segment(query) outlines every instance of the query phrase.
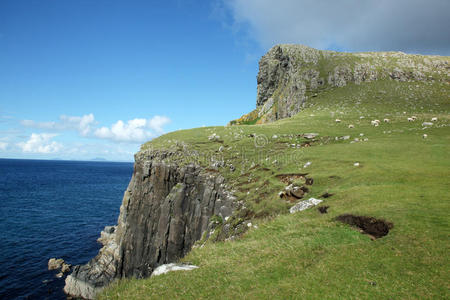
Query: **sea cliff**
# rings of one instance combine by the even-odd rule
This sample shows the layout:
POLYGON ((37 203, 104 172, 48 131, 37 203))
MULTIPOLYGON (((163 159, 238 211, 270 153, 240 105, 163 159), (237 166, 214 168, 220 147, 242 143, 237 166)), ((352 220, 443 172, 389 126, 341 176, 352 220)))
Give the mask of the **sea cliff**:
POLYGON ((144 150, 135 154, 135 162, 133 175, 123 198, 117 225, 104 228, 99 240, 103 245, 97 256, 85 265, 77 266, 67 278, 64 290, 68 295, 87 299, 91 299, 106 286, 116 279, 129 277, 140 278, 148 277, 157 266, 176 261, 187 253, 197 240, 208 234, 212 224, 209 219, 216 215, 224 218, 231 215, 233 210, 233 196, 227 192, 224 178, 217 173, 208 171, 198 165, 192 164, 180 165, 172 161, 167 162, 178 153, 161 150, 144 150))

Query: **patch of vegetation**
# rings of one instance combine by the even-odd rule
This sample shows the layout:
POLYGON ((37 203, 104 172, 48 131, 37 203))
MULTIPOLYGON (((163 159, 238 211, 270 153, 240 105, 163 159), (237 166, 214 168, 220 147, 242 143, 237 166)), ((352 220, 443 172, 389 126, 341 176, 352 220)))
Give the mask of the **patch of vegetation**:
MULTIPOLYGON (((143 145, 142 149, 181 149, 190 153, 197 152, 197 157, 181 156, 177 162, 196 162, 210 169, 212 160, 223 160, 225 165, 216 169, 226 178, 229 188, 246 209, 244 216, 238 212, 217 228, 217 238, 227 223, 246 230, 242 237, 233 241, 213 242, 209 240, 204 246, 193 249, 183 260, 197 265, 199 269, 187 272, 173 272, 160 276, 141 280, 131 279, 121 280, 105 290, 99 299, 163 299, 172 298, 195 299, 225 298, 388 299, 449 299, 449 219, 448 182, 450 166, 450 87, 448 83, 431 82, 401 82, 386 80, 359 84, 321 92, 305 109, 294 117, 263 125, 200 128, 169 133, 143 145), (306 196, 324 199, 323 205, 329 206, 328 213, 321 214, 316 208, 293 214, 288 214, 288 208, 294 204, 280 198, 277 194, 288 185, 279 178, 281 174, 306 174, 315 180, 306 196), (395 225, 387 235, 375 240, 334 219, 345 214, 387 220, 395 225), (219 135, 223 143, 208 140, 213 133, 219 135), (307 139, 303 133, 318 133, 317 138, 307 139), (422 122, 429 122, 434 116, 438 119, 430 126, 422 126, 422 122), (379 127, 372 126, 370 120, 381 119, 379 127), (408 122, 407 118, 413 115, 418 119, 414 122, 408 122), (308 141, 310 147, 301 146, 308 141), (320 197, 330 193, 333 197, 320 197)), ((299 184, 304 184, 301 177, 292 179, 299 184)))

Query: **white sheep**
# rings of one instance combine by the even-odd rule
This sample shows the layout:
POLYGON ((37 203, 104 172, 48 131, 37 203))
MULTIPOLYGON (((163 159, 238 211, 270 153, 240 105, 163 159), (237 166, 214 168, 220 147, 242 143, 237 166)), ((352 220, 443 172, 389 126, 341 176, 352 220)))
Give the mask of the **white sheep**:
POLYGON ((418 118, 416 116, 411 116, 411 117, 414 121, 418 118))
POLYGON ((425 139, 429 136, 427 134, 423 134, 423 138, 425 139))
POLYGON ((380 120, 377 119, 373 121, 376 121, 374 122, 381 123, 380 120))
POLYGON ((378 120, 372 120, 371 123, 371 125, 376 126, 380 125, 379 124, 378 120))
POLYGON ((335 121, 336 123, 340 123, 342 121, 340 119, 336 119, 335 121))
POLYGON ((430 120, 433 122, 437 121, 438 120, 437 117, 434 117, 430 120))
POLYGON ((385 123, 389 123, 390 121, 391 120, 386 118, 383 120, 385 123))
POLYGON ((409 117, 407 118, 408 122, 413 122, 414 120, 415 119, 409 117))
POLYGON ((352 124, 348 125, 348 128, 354 128, 354 126, 355 125, 352 124))

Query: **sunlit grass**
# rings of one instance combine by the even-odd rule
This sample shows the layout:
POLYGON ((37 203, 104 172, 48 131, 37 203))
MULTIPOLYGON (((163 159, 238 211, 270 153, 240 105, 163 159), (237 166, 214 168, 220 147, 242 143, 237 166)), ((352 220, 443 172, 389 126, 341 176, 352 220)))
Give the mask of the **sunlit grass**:
MULTIPOLYGON (((234 173, 227 167, 219 169, 238 198, 259 216, 251 222, 258 225, 233 242, 207 242, 204 247, 193 250, 182 260, 198 265, 199 269, 187 272, 177 272, 142 280, 123 280, 114 284, 103 293, 99 298, 138 299, 169 298, 206 299, 255 298, 342 299, 449 299, 449 243, 450 113, 449 85, 445 83, 403 83, 386 81, 353 85, 320 94, 314 101, 314 105, 292 118, 265 125, 199 128, 170 133, 144 145, 142 149, 180 149, 182 144, 190 151, 213 154, 236 167, 234 173), (288 173, 307 173, 315 180, 308 197, 318 197, 325 192, 334 193, 332 197, 325 199, 324 204, 330 206, 329 214, 320 214, 314 209, 291 215, 287 214, 290 204, 276 196, 285 185, 274 176, 288 173), (334 217, 344 213, 350 213, 383 218, 395 224, 389 235, 375 241, 348 226, 334 221, 334 217), (287 145, 303 143, 307 140, 296 135, 309 132, 320 133, 317 141, 307 148, 293 148, 287 145), (267 136, 267 144, 260 148, 255 148, 255 139, 251 134, 267 136), (389 123, 381 123, 379 127, 372 126, 369 120, 389 118, 389 123), (432 127, 423 129, 422 122, 430 121, 433 116, 439 118, 432 127), (207 137, 214 133, 221 136, 221 142, 210 142, 207 137), (417 122, 407 122, 407 116, 417 115, 417 122), (335 140, 346 135, 352 136, 349 140, 335 140), (369 140, 351 143, 356 138, 369 140), (309 167, 303 168, 305 162, 312 162, 309 167), (335 123, 336 118, 342 119, 341 123, 335 123), (355 128, 349 129, 348 124, 353 124, 355 128)), ((204 160, 203 164, 208 167, 209 161, 204 160)))

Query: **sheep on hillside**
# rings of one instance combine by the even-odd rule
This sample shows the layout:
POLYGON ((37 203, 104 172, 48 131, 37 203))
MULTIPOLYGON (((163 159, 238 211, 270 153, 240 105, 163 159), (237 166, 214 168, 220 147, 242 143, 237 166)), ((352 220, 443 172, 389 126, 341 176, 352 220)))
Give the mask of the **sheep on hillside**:
POLYGON ((390 121, 390 119, 385 118, 384 121, 385 123, 389 123, 390 121))
POLYGON ((434 117, 430 120, 433 122, 437 121, 437 117, 434 117))

